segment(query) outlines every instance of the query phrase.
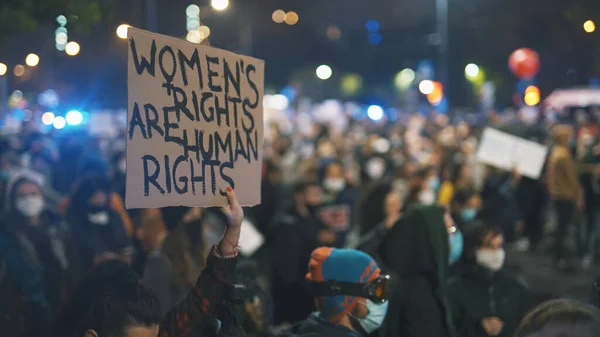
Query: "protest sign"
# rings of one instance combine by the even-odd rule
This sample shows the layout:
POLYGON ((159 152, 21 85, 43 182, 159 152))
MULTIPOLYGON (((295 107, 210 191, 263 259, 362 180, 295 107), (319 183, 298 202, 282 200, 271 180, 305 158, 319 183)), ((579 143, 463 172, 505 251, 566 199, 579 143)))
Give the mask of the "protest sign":
POLYGON ((490 128, 486 128, 483 133, 480 145, 477 154, 478 161, 492 166, 506 170, 511 170, 515 167, 519 174, 538 180, 544 165, 548 151, 548 147, 490 128))
POLYGON ((264 61, 201 45, 129 27, 127 155, 126 204, 128 208, 149 208, 169 206, 217 206, 227 204, 226 189, 229 185, 235 189, 238 200, 244 206, 259 204, 263 139, 263 111, 264 61))

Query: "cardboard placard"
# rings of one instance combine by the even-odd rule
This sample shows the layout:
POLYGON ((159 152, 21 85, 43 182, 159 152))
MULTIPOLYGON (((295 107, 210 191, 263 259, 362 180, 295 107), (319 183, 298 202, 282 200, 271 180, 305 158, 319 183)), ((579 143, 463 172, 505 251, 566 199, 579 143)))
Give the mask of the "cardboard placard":
POLYGON ((540 177, 548 152, 547 147, 525 139, 518 137, 487 127, 484 131, 479 148, 477 152, 477 158, 479 162, 509 171, 515 167, 520 174, 535 179, 540 177))
POLYGON ((152 208, 170 206, 219 206, 227 204, 225 189, 229 186, 234 188, 240 205, 247 206, 259 204, 263 140, 263 127, 264 61, 201 45, 129 27, 127 155, 126 208, 152 208))

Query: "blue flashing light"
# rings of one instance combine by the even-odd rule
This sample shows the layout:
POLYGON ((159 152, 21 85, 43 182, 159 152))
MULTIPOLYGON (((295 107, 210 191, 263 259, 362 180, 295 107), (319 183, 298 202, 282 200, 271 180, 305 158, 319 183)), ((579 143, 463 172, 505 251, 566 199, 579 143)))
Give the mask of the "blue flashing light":
POLYGON ((81 124, 83 120, 83 116, 82 113, 76 110, 70 110, 66 115, 66 121, 69 125, 73 125, 73 126, 81 124))
POLYGON ((381 106, 375 105, 370 105, 367 110, 367 114, 370 119, 374 121, 378 121, 382 119, 384 114, 383 108, 381 106))
POLYGON ((378 21, 374 20, 368 20, 366 24, 366 28, 369 32, 374 33, 378 31, 380 27, 380 25, 378 21))
POLYGON ((378 45, 381 43, 382 39, 382 38, 381 34, 377 33, 370 33, 368 39, 370 44, 374 45, 378 45))

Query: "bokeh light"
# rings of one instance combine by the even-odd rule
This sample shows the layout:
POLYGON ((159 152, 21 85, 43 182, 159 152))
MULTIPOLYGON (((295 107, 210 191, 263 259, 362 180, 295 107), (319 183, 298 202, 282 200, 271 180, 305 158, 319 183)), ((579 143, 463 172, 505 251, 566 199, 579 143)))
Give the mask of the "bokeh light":
POLYGON ((65 27, 67 23, 67 18, 63 15, 58 15, 56 19, 57 23, 62 27, 65 27))
POLYGON ((189 5, 186 9, 186 16, 189 17, 198 17, 200 14, 200 9, 198 5, 192 4, 193 5, 189 5))
POLYGON ((467 78, 468 79, 474 79, 479 75, 480 69, 480 67, 473 63, 469 63, 465 68, 465 75, 467 78))
POLYGON ((439 105, 443 98, 444 98, 443 87, 441 83, 439 82, 433 82, 433 89, 431 93, 427 94, 427 99, 431 104, 435 106, 439 105))
POLYGON ((81 112, 76 110, 70 110, 66 115, 66 122, 70 125, 80 125, 83 120, 83 116, 81 112))
POLYGON ((434 85, 433 81, 429 80, 424 80, 419 83, 419 90, 423 95, 427 95, 431 94, 434 90, 434 85))
POLYGON ((327 29, 327 33, 326 31, 327 37, 331 40, 339 40, 341 37, 341 32, 340 28, 335 25, 330 25, 327 29))
POLYGON ((16 77, 19 77, 24 75, 25 71, 25 67, 23 65, 17 64, 19 65, 16 65, 13 72, 16 77))
POLYGON ((272 20, 276 23, 282 23, 284 22, 286 17, 286 13, 282 10, 280 9, 276 9, 272 14, 272 20))
POLYGON ((526 87, 526 89, 524 95, 524 101, 526 105, 531 106, 535 106, 539 103, 541 99, 540 96, 540 92, 539 88, 533 85, 526 87))
POLYGON ((64 51, 66 47, 66 44, 58 44, 58 42, 55 46, 58 51, 64 51))
POLYGON ((186 27, 188 32, 193 30, 197 30, 200 26, 200 19, 197 17, 187 17, 186 23, 186 27))
POLYGON ((25 61, 26 65, 33 67, 37 66, 39 63, 40 59, 38 55, 33 53, 31 53, 26 56, 25 61))
POLYGON ((585 32, 589 33, 593 33, 596 29, 596 27, 594 21, 590 20, 589 20, 584 23, 583 27, 585 31, 585 32))
POLYGON ((55 118, 55 117, 54 113, 50 112, 46 112, 42 115, 41 120, 44 125, 52 125, 55 118))
POLYGON ((122 24, 117 27, 116 33, 119 39, 127 39, 128 28, 131 27, 127 24, 122 24))
POLYGON ((382 39, 382 38, 381 34, 377 33, 370 33, 368 37, 369 43, 373 45, 378 45, 381 43, 382 39))
POLYGON ((381 107, 377 105, 370 105, 367 110, 367 114, 370 119, 374 121, 378 121, 382 119, 383 117, 384 112, 382 108, 383 107, 381 107))
POLYGON ((53 123, 54 128, 59 130, 64 128, 66 125, 66 121, 64 117, 60 116, 56 116, 54 119, 52 125, 53 123))
MULTIPOLYGON (((68 36, 66 32, 60 31, 55 34, 55 40, 56 44, 61 45, 63 45, 67 43, 68 41, 68 36)), ((65 28, 61 27, 62 28, 64 29, 65 28)))
POLYGON ((285 14, 285 23, 289 25, 293 25, 297 24, 299 20, 299 16, 298 15, 296 12, 291 11, 285 14))
POLYGON ((0 76, 4 76, 7 72, 8 70, 8 66, 6 64, 2 63, 0 63, 0 76))
POLYGON ((397 89, 404 90, 410 87, 413 83, 416 77, 416 76, 415 72, 411 69, 410 68, 406 68, 401 71, 396 75, 394 79, 394 83, 397 89))
POLYGON ((200 30, 191 30, 193 31, 189 31, 186 36, 186 40, 193 43, 197 43, 197 44, 201 43, 203 39, 201 33, 198 31, 200 30))
POLYGON ((280 94, 277 94, 273 95, 265 95, 264 98, 264 104, 265 108, 268 108, 282 111, 288 108, 289 104, 289 99, 284 95, 280 94))
POLYGON ((316 70, 316 75, 319 79, 324 80, 325 80, 329 79, 332 75, 332 69, 327 65, 320 65, 316 70))
POLYGON ((67 55, 72 56, 76 56, 80 51, 80 46, 77 42, 71 41, 66 44, 65 51, 67 55))
POLYGON ((366 28, 369 32, 374 33, 378 31, 380 27, 379 22, 375 20, 368 20, 366 24, 366 28))
POLYGON ((229 0, 212 0, 211 3, 212 8, 219 11, 225 10, 229 5, 229 0))
POLYGON ((356 74, 347 74, 342 77, 341 82, 341 90, 344 95, 350 96, 354 95, 358 93, 362 87, 362 79, 360 75, 356 74))
POLYGON ((208 38, 210 36, 211 32, 209 27, 205 25, 203 25, 199 27, 198 30, 200 33, 201 38, 204 39, 208 38))

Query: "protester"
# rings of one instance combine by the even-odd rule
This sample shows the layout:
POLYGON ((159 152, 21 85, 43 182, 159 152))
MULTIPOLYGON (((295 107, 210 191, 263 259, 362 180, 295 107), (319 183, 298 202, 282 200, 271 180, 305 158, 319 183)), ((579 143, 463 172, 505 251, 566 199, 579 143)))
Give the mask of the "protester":
POLYGON ((301 181, 294 185, 293 190, 294 206, 276 217, 272 231, 272 289, 275 306, 275 324, 288 323, 295 323, 305 318, 310 312, 314 311, 314 303, 310 287, 305 278, 306 270, 312 251, 322 244, 331 245, 335 243, 336 235, 325 229, 318 218, 317 211, 323 200, 323 192, 318 183, 301 181), (290 303, 294 303, 293 307, 290 303))
POLYGON ((66 214, 68 225, 78 249, 78 267, 83 273, 91 266, 107 259, 118 258, 128 261, 133 253, 131 240, 120 215, 110 207, 110 197, 112 193, 110 181, 102 176, 90 176, 82 179, 75 188, 70 200, 69 207, 66 214))
POLYGON ((282 336, 299 336, 332 337, 344 336, 353 337, 369 334, 381 327, 387 312, 387 294, 384 290, 387 277, 381 273, 375 261, 365 253, 350 249, 341 249, 322 247, 315 250, 311 256, 307 277, 312 284, 313 294, 318 311, 312 314, 291 331, 282 336))
POLYGON ((597 336, 598 331, 600 331, 600 310, 588 304, 569 299, 556 299, 541 304, 527 314, 521 323, 515 337, 588 337, 597 336))
POLYGON ((454 198, 455 193, 466 190, 472 190, 473 188, 471 168, 469 164, 463 163, 451 169, 451 173, 448 178, 441 185, 439 189, 438 196, 438 203, 445 206, 449 206, 451 202, 454 198))
POLYGON ((67 270, 69 263, 65 246, 66 236, 60 225, 59 219, 45 209, 41 185, 38 178, 31 175, 21 174, 13 177, 9 184, 6 207, 0 222, 0 269, 5 271, 0 274, 0 295, 2 303, 0 307, 0 336, 37 336, 44 333, 50 323, 53 311, 57 308, 66 290, 67 270))
POLYGON ((512 337, 521 320, 532 306, 533 298, 527 289, 516 279, 503 270, 504 262, 506 254, 503 245, 503 236, 501 230, 493 227, 481 226, 474 234, 475 247, 473 251, 468 253, 472 263, 468 269, 449 282, 448 291, 455 322, 455 327, 459 336, 470 337, 486 337, 491 336, 512 337))
POLYGON ((455 226, 450 216, 441 206, 417 206, 407 212, 401 220, 389 230, 381 249, 382 260, 401 280, 401 284, 392 295, 387 326, 383 336, 427 337, 432 336, 454 336, 452 312, 448 301, 446 285, 449 266, 460 259, 463 247, 462 235, 455 226))
POLYGON ((166 316, 162 317, 159 300, 154 293, 141 284, 137 275, 125 266, 114 260, 100 264, 83 282, 67 303, 56 322, 52 335, 56 337, 114 337, 118 336, 163 337, 205 336, 216 335, 204 331, 215 326, 216 308, 226 294, 229 285, 235 284, 236 263, 239 250, 238 245, 243 217, 243 210, 237 201, 233 190, 229 188, 227 194, 229 205, 224 210, 228 215, 230 222, 219 244, 213 247, 207 261, 206 267, 189 293, 179 304, 170 310, 166 316))
POLYGON ((515 168, 512 172, 506 172, 494 167, 488 167, 488 173, 484 182, 484 186, 481 192, 482 203, 482 207, 479 213, 480 218, 489 224, 502 228, 503 234, 505 239, 508 243, 512 243, 516 239, 517 233, 517 228, 520 223, 522 224, 522 217, 519 206, 516 199, 518 186, 521 176, 515 168))
POLYGON ((557 269, 564 270, 569 267, 567 264, 567 255, 565 251, 565 243, 570 225, 574 222, 576 209, 582 210, 584 199, 583 191, 579 182, 577 169, 569 148, 570 141, 573 137, 573 131, 570 126, 558 125, 553 130, 553 135, 554 146, 549 155, 548 164, 548 191, 553 203, 554 210, 556 214, 557 223, 557 227, 555 239, 556 244, 554 253, 555 257, 555 265, 557 269))

